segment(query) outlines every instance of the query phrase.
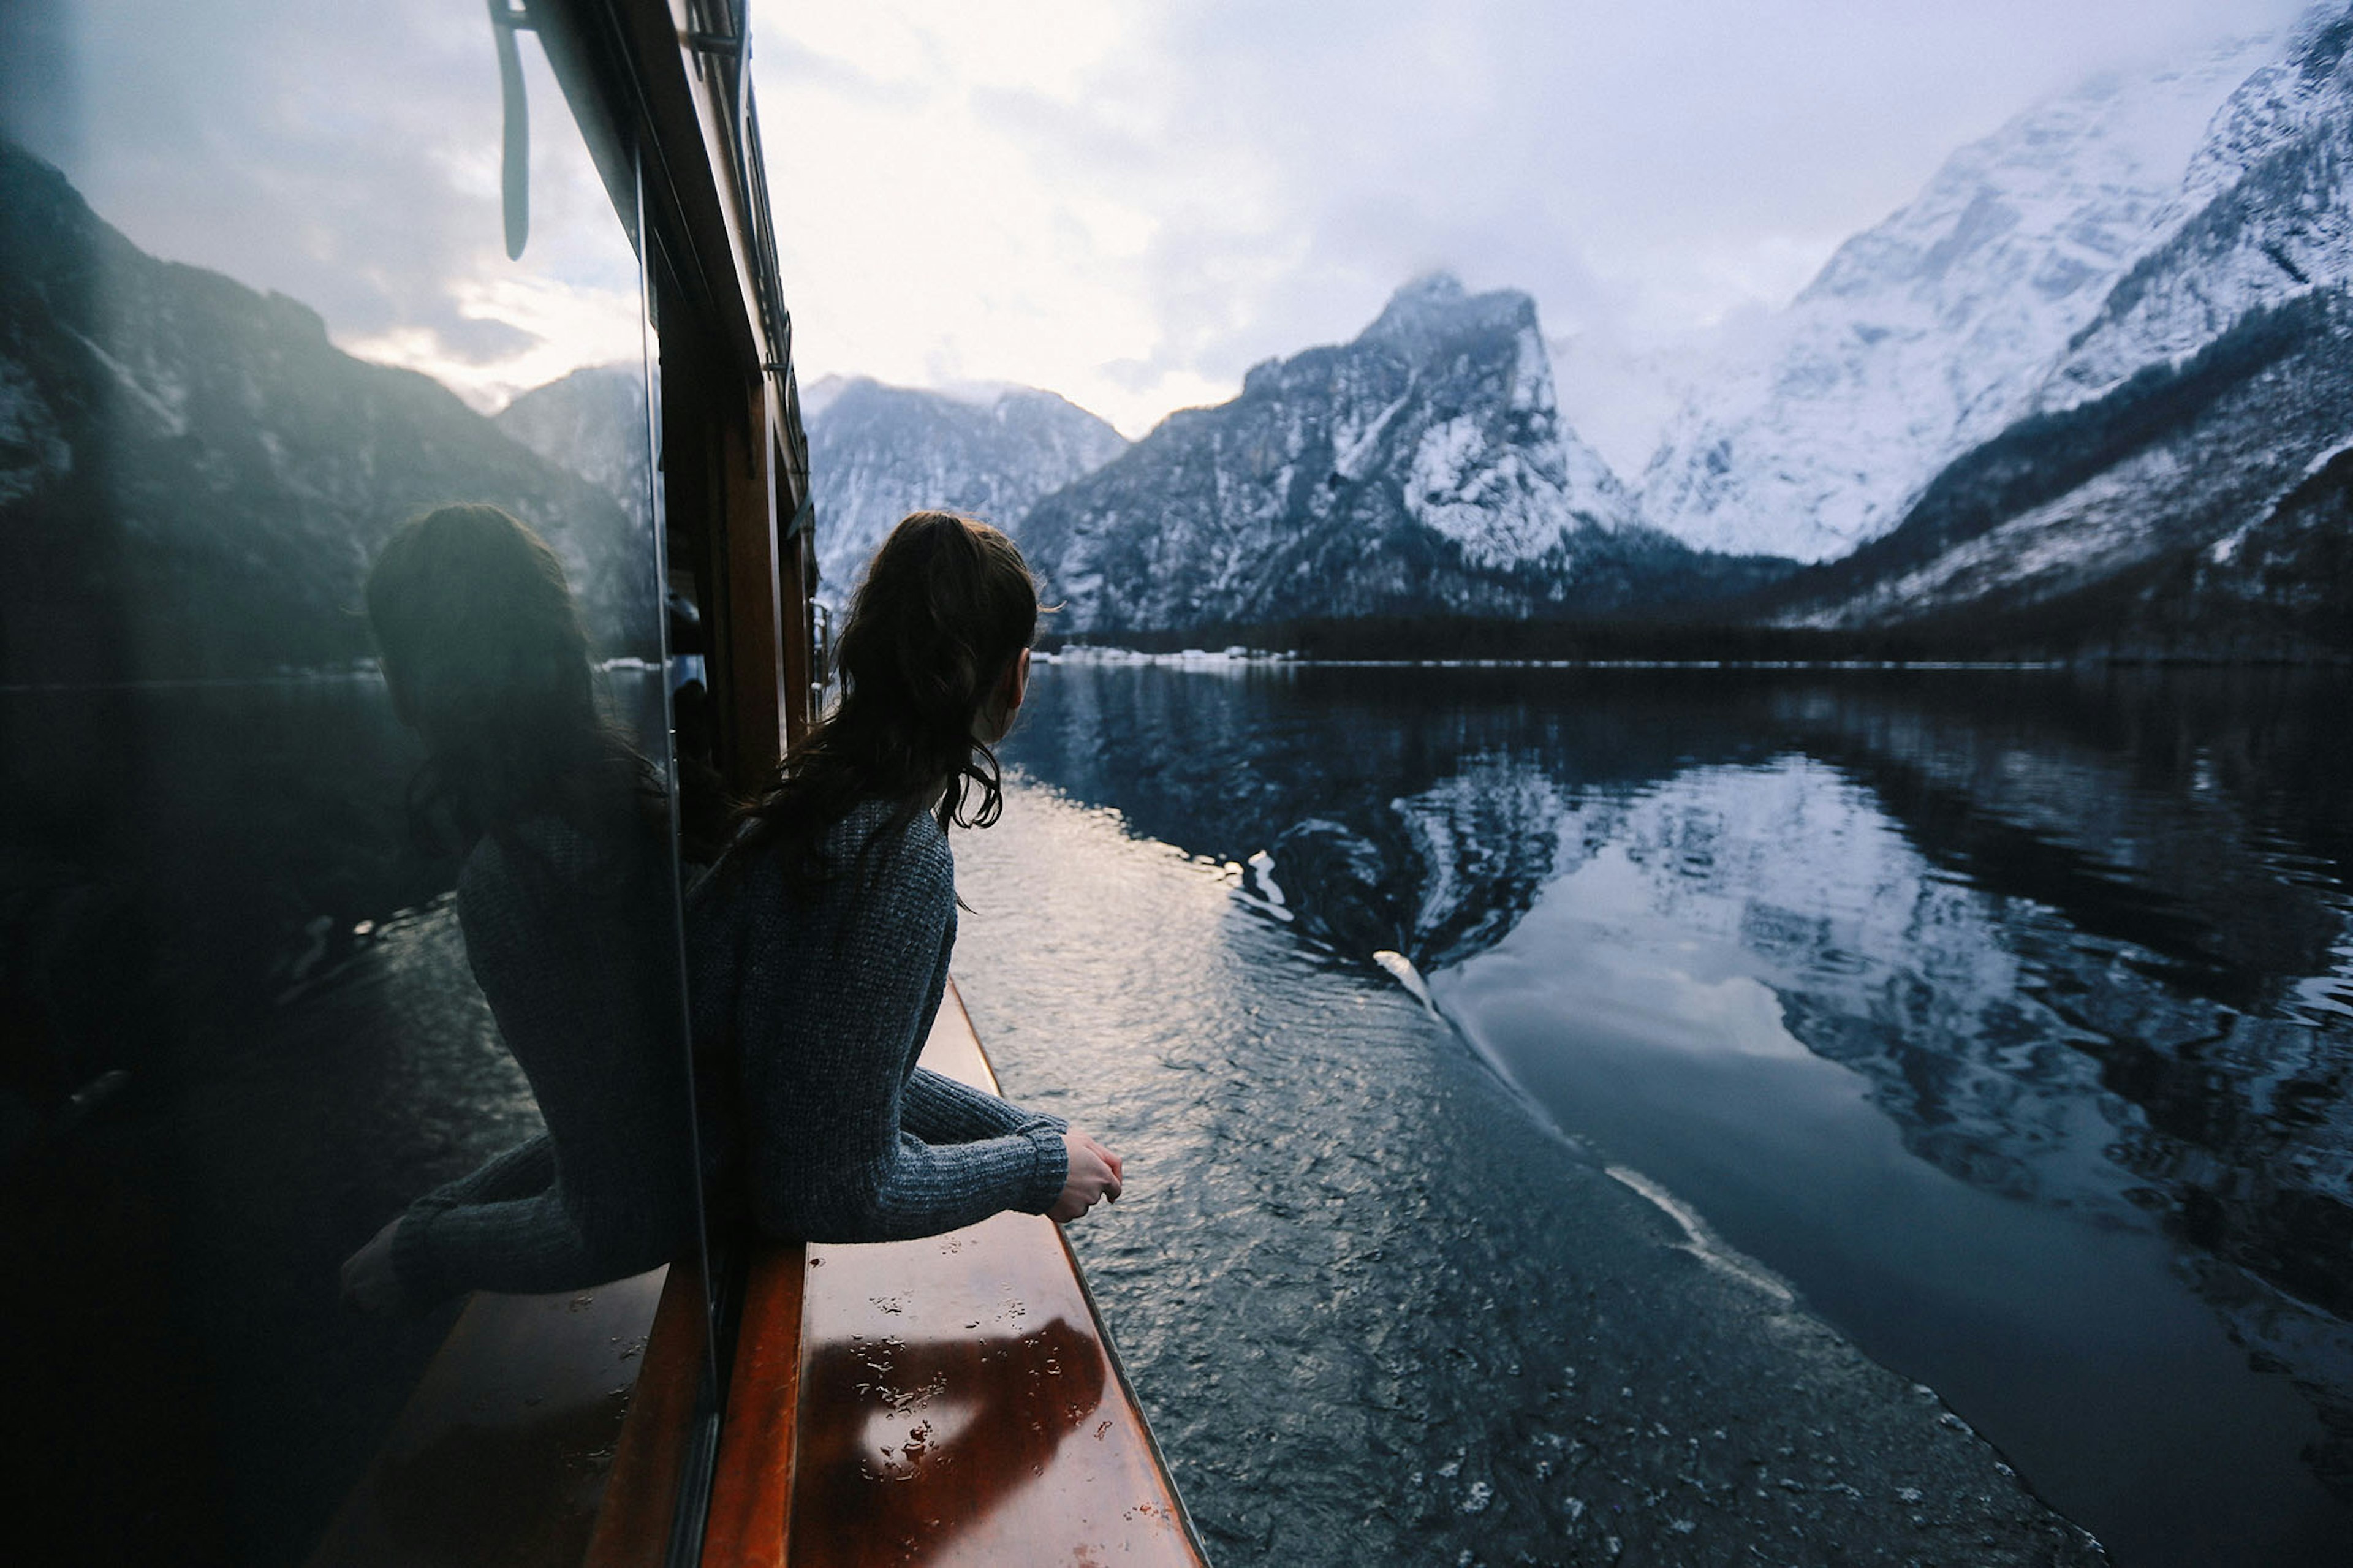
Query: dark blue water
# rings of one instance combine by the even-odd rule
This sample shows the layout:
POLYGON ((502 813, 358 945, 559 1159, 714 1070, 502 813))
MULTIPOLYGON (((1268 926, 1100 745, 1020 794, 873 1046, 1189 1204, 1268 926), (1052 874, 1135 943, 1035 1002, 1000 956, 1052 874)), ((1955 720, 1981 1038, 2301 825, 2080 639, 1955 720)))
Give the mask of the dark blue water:
MULTIPOLYGON (((2345 1199, 2353 1151, 2344 683, 2291 673, 2151 677, 1306 670, 1232 675, 1066 667, 1040 669, 1004 824, 956 840, 966 917, 957 976, 1011 1089, 1103 1130, 1132 1160, 1130 1194, 1072 1232, 1185 1493, 1220 1562, 2073 1562, 2081 1556, 1949 1409, 2127 1564, 2337 1563, 2353 1524, 2353 1230, 2345 1199)), ((62 1434, 30 1474, 55 1498, 136 1490, 194 1561, 297 1561, 438 1340, 438 1321, 383 1330, 339 1313, 334 1264, 405 1199, 528 1131, 535 1113, 470 980, 438 868, 414 858, 397 804, 416 754, 371 680, 5 696, 11 1027, 0 1128, 11 1257, 41 1289, 11 1318, 20 1415, 62 1434)))
MULTIPOLYGON (((2348 804, 2343 679, 2299 673, 1045 669, 1008 750, 1027 837, 965 840, 966 895, 978 905, 959 971, 1017 1089, 1073 1079, 1039 1033, 1061 1016, 1150 1034, 1175 1082, 1130 1072, 1119 1092, 1231 1096, 1226 1129, 1166 1147, 1189 1182, 1254 1156, 1345 1173, 1367 1139, 1396 1137, 1392 1094, 1415 1050, 1485 1064, 1520 1124, 1683 1205, 1903 1379, 1928 1386, 2126 1564, 2337 1563, 2353 1534, 2353 805, 2348 804), (1154 915, 1169 940, 1145 963, 1098 952, 1161 900, 1117 844, 1173 847, 1172 866, 1216 882, 1217 922, 1154 915), (1390 1032, 1421 1014, 1397 975, 1423 983, 1443 1023, 1419 1042, 1303 1076, 1284 1042, 1344 1037, 1378 998, 1390 1032), (1265 1057, 1191 1059, 1187 1039, 1236 1037, 1226 1012, 1281 1009, 1282 1029, 1261 1031, 1265 1057), (1083 991, 1110 982, 1155 996, 1115 1018, 1083 991)), ((1254 1386, 1245 1403, 1182 1347, 1228 1316, 1347 1280, 1321 1242, 1277 1268, 1261 1182, 1245 1202, 1166 1215, 1157 1289, 1111 1230, 1084 1235, 1140 1352, 1147 1401, 1163 1400, 1187 1490, 1237 1544, 1284 1540, 1284 1512, 1334 1493, 1394 1490, 1430 1455, 1487 1456, 1490 1489, 1441 1542, 1504 1562, 1584 1518, 1504 1455, 1546 1441, 1499 1365, 1553 1354, 1546 1334, 1590 1320, 1520 1299, 1534 1288, 1518 1258, 1495 1252, 1576 1163, 1544 1175, 1509 1138, 1508 1180, 1427 1176, 1451 1194, 1435 1235, 1399 1215, 1383 1268, 1485 1273, 1515 1323, 1494 1358, 1451 1368, 1433 1341, 1401 1359, 1386 1394, 1356 1379, 1254 1386), (1345 1439, 1297 1460, 1332 1475, 1236 1463, 1222 1433, 1284 1418, 1345 1439), (1383 1415, 1443 1372, 1495 1385, 1418 1423, 1383 1415), (1256 1524, 1198 1495, 1247 1479, 1261 1491, 1256 1524)), ((1288 1343, 1317 1343, 1309 1321, 1269 1321, 1288 1343)))

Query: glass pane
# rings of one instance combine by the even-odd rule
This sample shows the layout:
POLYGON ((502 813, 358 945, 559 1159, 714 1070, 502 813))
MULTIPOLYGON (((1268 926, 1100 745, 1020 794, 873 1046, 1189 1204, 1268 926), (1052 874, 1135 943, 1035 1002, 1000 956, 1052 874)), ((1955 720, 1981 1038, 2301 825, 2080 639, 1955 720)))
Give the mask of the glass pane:
POLYGON ((495 28, 480 0, 329 8, 281 0, 12 6, 0 26, 0 972, 8 1030, 0 1100, 0 1240, 18 1280, 13 1326, 20 1483, 82 1562, 296 1563, 338 1530, 479 1531, 455 1510, 516 1495, 506 1475, 548 1442, 609 1450, 659 1279, 597 1291, 679 1251, 692 1227, 658 545, 649 493, 641 284, 630 237, 534 37, 513 38, 529 114, 529 244, 511 260, 502 220, 502 91, 495 28), (438 1448, 386 1452, 386 1439, 474 1289, 559 1295, 612 1332, 595 1400, 438 1448), (380 1456, 441 1510, 349 1503, 380 1456))

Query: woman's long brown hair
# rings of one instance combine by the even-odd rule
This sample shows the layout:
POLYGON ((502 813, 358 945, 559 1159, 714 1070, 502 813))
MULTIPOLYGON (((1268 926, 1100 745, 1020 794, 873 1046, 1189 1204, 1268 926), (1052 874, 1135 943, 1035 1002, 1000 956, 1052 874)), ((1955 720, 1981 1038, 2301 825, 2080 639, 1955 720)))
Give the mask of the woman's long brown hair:
POLYGON ((396 529, 371 569, 364 592, 372 631, 406 718, 423 738, 429 756, 410 788, 411 826, 422 843, 463 854, 484 834, 498 835, 534 814, 557 816, 599 840, 633 837, 615 814, 647 816, 661 802, 649 767, 600 709, 586 637, 557 554, 537 533, 495 505, 460 504, 438 508, 396 529))
POLYGON ((975 729, 1011 665, 1034 637, 1039 610, 1035 582, 1017 546, 1001 531, 975 519, 947 511, 916 511, 902 520, 878 551, 856 593, 836 647, 839 700, 784 761, 765 794, 744 814, 746 825, 727 859, 737 863, 757 845, 776 845, 789 886, 808 893, 831 874, 820 849, 826 831, 862 801, 881 800, 896 807, 895 822, 910 820, 945 782, 937 808, 940 823, 987 826, 1002 810, 1001 778, 995 754, 975 729))

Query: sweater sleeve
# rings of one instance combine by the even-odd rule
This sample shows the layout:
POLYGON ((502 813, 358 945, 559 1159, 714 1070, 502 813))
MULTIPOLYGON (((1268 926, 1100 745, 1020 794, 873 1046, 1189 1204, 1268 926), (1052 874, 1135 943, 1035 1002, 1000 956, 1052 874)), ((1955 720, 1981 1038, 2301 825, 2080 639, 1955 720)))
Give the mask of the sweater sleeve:
POLYGON ((465 1287, 453 1279, 449 1266, 458 1261, 433 1228, 445 1215, 479 1206, 529 1207, 529 1201, 551 1193, 556 1181, 553 1139, 543 1133, 491 1159, 475 1171, 416 1200, 403 1214, 392 1245, 392 1261, 405 1306, 412 1311, 422 1311, 465 1287))
POLYGON ((551 1187, 555 1181, 555 1158, 553 1139, 543 1132, 487 1161, 473 1172, 425 1195, 411 1205, 413 1210, 439 1210, 463 1205, 499 1202, 532 1196, 551 1187))
POLYGON ((1042 1127, 1059 1135, 1068 1131, 1067 1121, 1051 1114, 1030 1112, 998 1097, 918 1066, 906 1085, 902 1101, 902 1128, 931 1143, 955 1143, 1029 1132, 1042 1127))
MULTIPOLYGON (((392 1242, 392 1262, 406 1304, 418 1311, 470 1288, 531 1294, 569 1289, 610 1273, 594 1263, 596 1249, 563 1204, 551 1158, 546 1161, 546 1182, 538 1191, 488 1200, 479 1190, 461 1197, 453 1190, 475 1182, 472 1176, 416 1201, 405 1213, 392 1242)), ((534 1142, 552 1156, 553 1145, 543 1138, 534 1142)))
POLYGON ((677 1222, 657 1184, 605 1195, 591 1208, 568 1200, 553 1138, 543 1134, 495 1158, 470 1174, 417 1199, 405 1211, 392 1241, 392 1263, 406 1309, 419 1312, 468 1289, 532 1294, 574 1289, 638 1273, 666 1260, 678 1248, 677 1222))
POLYGON ((1067 1174, 1067 1151, 1052 1119, 1024 1117, 1000 1102, 927 1075, 917 1088, 910 1069, 943 994, 954 927, 953 870, 944 842, 918 823, 874 878, 845 878, 829 887, 813 917, 776 930, 777 948, 754 953, 740 1000, 752 1210, 761 1228, 779 1237, 818 1242, 889 1241, 946 1233, 1008 1209, 1043 1214, 1058 1197, 1067 1174), (934 1142, 923 1132, 981 1134, 934 1142))
POLYGON ((470 1289, 529 1294, 574 1289, 638 1273, 671 1258, 693 1237, 691 1165, 687 1157, 685 1064, 675 1045, 676 985, 662 971, 671 948, 657 900, 598 896, 586 870, 568 863, 575 841, 550 832, 542 836, 553 893, 540 889, 488 840, 460 872, 458 906, 469 958, 504 1040, 527 1074, 549 1131, 410 1205, 392 1239, 392 1264, 406 1302, 417 1310, 470 1289))

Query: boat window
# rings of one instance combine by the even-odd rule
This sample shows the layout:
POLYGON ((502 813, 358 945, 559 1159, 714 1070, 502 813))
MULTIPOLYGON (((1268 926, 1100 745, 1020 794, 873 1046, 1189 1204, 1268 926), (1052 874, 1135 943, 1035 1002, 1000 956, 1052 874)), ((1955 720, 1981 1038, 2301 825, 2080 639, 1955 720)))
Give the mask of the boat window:
POLYGON ((693 644, 693 605, 669 591, 649 458, 647 308, 624 149, 589 146, 539 41, 507 0, 327 7, 294 0, 39 0, 0 12, 0 1240, 14 1273, 15 1420, 41 1439, 11 1454, 16 1492, 40 1511, 11 1526, 24 1561, 242 1563, 579 1558, 665 1275, 697 1226, 682 1012, 670 706, 694 659, 666 664, 669 626, 693 644))

